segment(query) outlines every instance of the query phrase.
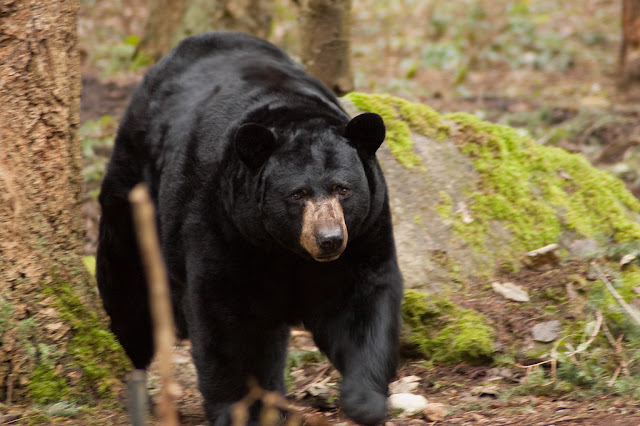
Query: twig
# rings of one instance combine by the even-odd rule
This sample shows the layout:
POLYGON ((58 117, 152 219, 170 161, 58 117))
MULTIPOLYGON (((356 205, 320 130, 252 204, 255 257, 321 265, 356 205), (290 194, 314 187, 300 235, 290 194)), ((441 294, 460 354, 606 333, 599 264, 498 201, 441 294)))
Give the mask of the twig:
POLYGON ((153 205, 150 198, 147 186, 143 183, 136 185, 129 195, 129 200, 132 205, 135 229, 148 284, 151 313, 153 323, 155 347, 158 359, 158 368, 161 381, 161 390, 158 410, 159 424, 165 426, 178 426, 178 418, 176 409, 173 402, 173 393, 175 386, 172 381, 172 367, 171 356, 174 343, 174 325, 166 270, 161 253, 157 232, 153 205))
POLYGON ((613 376, 612 377, 607 383, 608 386, 613 386, 622 368, 622 367, 620 364, 616 369, 613 376))
POLYGON ((606 277, 598 265, 594 263, 593 265, 594 269, 609 291, 623 308, 635 321, 640 326, 640 317, 624 300, 615 289, 611 283, 606 277))
POLYGON ((329 368, 329 365, 321 370, 319 374, 317 374, 315 378, 308 383, 303 387, 296 392, 303 392, 307 390, 319 381, 329 368))
POLYGON ((11 405, 12 403, 15 376, 13 372, 7 376, 7 385, 6 400, 6 404, 11 405))
POLYGON ((298 408, 277 392, 271 391, 267 391, 260 387, 255 378, 250 378, 248 381, 249 392, 245 397, 230 406, 232 426, 242 426, 246 425, 249 419, 249 411, 251 406, 260 399, 263 405, 260 415, 260 425, 267 425, 276 424, 280 415, 279 411, 288 412, 287 419, 285 426, 299 426, 303 424, 314 425, 329 425, 324 417, 312 414, 302 415, 298 408))
POLYGON ((549 363, 551 364, 551 374, 552 378, 549 382, 542 385, 543 386, 547 386, 552 384, 556 381, 557 361, 555 358, 550 358, 550 359, 533 364, 529 365, 522 365, 518 363, 513 363, 513 365, 517 367, 526 369, 524 380, 525 382, 528 378, 533 368, 542 365, 549 363))
POLYGON ((603 316, 600 310, 596 310, 596 323, 594 329, 591 334, 589 338, 583 345, 583 349, 577 349, 567 354, 567 356, 572 356, 585 350, 593 341, 598 334, 601 328, 603 321, 603 316))
POLYGON ((621 341, 624 335, 622 333, 616 340, 609 329, 605 324, 603 328, 605 336, 611 345, 615 350, 620 359, 620 364, 621 370, 626 377, 630 377, 631 376, 628 368, 631 363, 630 361, 626 359, 625 355, 622 350, 621 341))
MULTIPOLYGON (((578 360, 575 358, 575 354, 582 352, 591 344, 598 334, 603 322, 603 316, 599 309, 596 313, 596 324, 588 340, 583 344, 583 348, 576 349, 566 354, 569 357, 575 362, 579 364, 578 360)), ((524 380, 527 380, 533 368, 547 363, 551 364, 551 376, 552 378, 550 382, 543 384, 545 386, 552 384, 556 381, 557 363, 557 358, 551 358, 544 361, 529 365, 522 365, 518 363, 512 364, 517 367, 526 369, 524 380)))

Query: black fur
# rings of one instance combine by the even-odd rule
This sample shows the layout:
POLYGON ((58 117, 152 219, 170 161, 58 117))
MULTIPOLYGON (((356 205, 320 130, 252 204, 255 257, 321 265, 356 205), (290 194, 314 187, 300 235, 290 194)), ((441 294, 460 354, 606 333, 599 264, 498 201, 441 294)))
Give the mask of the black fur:
POLYGON ((384 126, 379 116, 370 113, 351 120, 328 89, 308 75, 276 46, 249 36, 229 33, 210 33, 186 39, 147 73, 122 119, 100 196, 102 213, 97 261, 98 286, 114 332, 137 368, 146 368, 154 355, 146 286, 137 250, 127 196, 135 183, 148 182, 156 208, 158 228, 170 281, 179 335, 190 338, 207 418, 215 424, 229 424, 229 405, 247 393, 247 379, 254 376, 263 388, 285 392, 283 375, 290 325, 303 324, 342 375, 342 408, 359 423, 372 424, 384 421, 388 383, 395 374, 403 281, 397 265, 386 186, 374 153, 384 138, 384 126), (305 199, 291 196, 304 190, 305 197, 320 198, 333 195, 336 187, 346 188, 340 199, 348 234, 348 245, 338 261, 315 262, 299 243, 305 199))

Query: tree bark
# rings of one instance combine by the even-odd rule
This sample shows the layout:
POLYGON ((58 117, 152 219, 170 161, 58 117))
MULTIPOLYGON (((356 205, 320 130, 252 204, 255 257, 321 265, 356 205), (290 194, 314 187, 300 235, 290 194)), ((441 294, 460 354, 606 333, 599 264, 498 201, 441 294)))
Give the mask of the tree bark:
POLYGON ((618 86, 622 89, 626 89, 631 85, 640 83, 640 0, 622 0, 622 37, 619 55, 618 86))
POLYGON ((0 401, 19 402, 25 400, 43 403, 65 400, 89 402, 95 397, 112 395, 119 387, 118 376, 128 364, 112 335, 107 333, 99 315, 101 307, 93 282, 81 263, 83 229, 80 208, 82 190, 80 145, 77 138, 80 87, 79 58, 77 46, 77 24, 78 0, 43 1, 39 0, 0 0, 0 103, 2 110, 0 119, 0 401))
POLYGON ((208 31, 217 30, 241 32, 251 34, 263 39, 267 39, 271 33, 274 8, 274 0, 150 0, 148 16, 144 35, 139 46, 138 51, 150 56, 156 61, 169 52, 171 48, 182 39, 188 36, 208 31))
POLYGON ((353 90, 353 78, 351 66, 350 35, 350 22, 351 0, 304 0, 300 16, 301 56, 302 62, 308 72, 318 78, 339 96, 343 95, 353 90))
POLYGON ((187 0, 149 0, 147 20, 145 26, 145 32, 138 46, 136 54, 141 53, 152 58, 154 62, 158 61, 162 56, 166 55, 173 46, 175 42, 175 38, 182 24, 187 0))
POLYGON ((211 3, 215 4, 210 22, 211 26, 210 30, 220 30, 241 32, 251 34, 260 38, 267 39, 271 33, 271 29, 273 18, 274 0, 217 0, 211 3))

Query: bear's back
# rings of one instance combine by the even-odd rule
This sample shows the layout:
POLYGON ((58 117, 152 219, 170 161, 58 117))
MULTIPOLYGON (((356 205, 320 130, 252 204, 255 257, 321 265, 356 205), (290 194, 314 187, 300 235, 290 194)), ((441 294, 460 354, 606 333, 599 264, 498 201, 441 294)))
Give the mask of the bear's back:
POLYGON ((145 110, 144 125, 150 150, 154 157, 165 157, 191 143, 205 144, 218 159, 227 147, 236 129, 243 123, 254 122, 268 125, 265 121, 280 117, 290 120, 294 114, 309 112, 311 116, 331 115, 346 123, 348 117, 333 94, 318 80, 310 76, 282 50, 267 42, 245 34, 212 32, 185 39, 169 54, 150 70, 134 96, 132 104, 136 104, 136 115, 141 116, 140 111, 145 110), (273 113, 283 107, 287 110, 287 114, 273 113))

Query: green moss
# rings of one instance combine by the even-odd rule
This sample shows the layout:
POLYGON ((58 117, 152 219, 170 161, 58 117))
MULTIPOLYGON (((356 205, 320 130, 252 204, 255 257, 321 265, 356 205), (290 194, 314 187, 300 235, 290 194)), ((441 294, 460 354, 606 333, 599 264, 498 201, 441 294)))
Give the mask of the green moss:
POLYGON ((566 289, 562 288, 555 288, 549 287, 544 289, 543 293, 543 297, 548 300, 555 302, 562 303, 566 303, 567 301, 566 293, 566 289))
MULTIPOLYGON (((640 330, 636 324, 629 315, 606 287, 602 281, 598 280, 591 284, 588 291, 588 297, 589 305, 594 309, 600 310, 603 314, 613 332, 617 335, 624 334, 625 338, 632 347, 640 348, 640 330)), ((618 272, 608 271, 612 285, 618 294, 628 303, 637 297, 633 288, 637 286, 640 281, 640 266, 633 265, 622 272, 618 272)))
POLYGON ((460 283, 464 281, 462 275, 462 268, 456 263, 454 259, 450 254, 443 250, 435 250, 431 252, 431 260, 449 272, 449 276, 452 281, 460 283))
POLYGON ((448 193, 444 191, 440 191, 439 194, 440 200, 435 207, 436 212, 440 215, 441 218, 446 219, 451 219, 453 216, 453 202, 451 197, 448 193))
POLYGON ((416 347, 433 361, 452 364, 464 361, 473 362, 490 359, 494 351, 494 341, 495 333, 492 327, 488 325, 484 316, 476 311, 463 308, 454 304, 449 300, 443 297, 429 297, 426 293, 415 290, 406 290, 402 309, 404 322, 409 331, 409 338, 416 347))
POLYGON ((482 178, 479 190, 471 195, 474 217, 481 221, 499 219, 514 236, 512 247, 520 252, 530 250, 556 241, 564 229, 573 230, 582 235, 591 237, 611 235, 617 242, 640 238, 640 225, 633 218, 632 213, 640 213, 640 203, 624 187, 623 183, 607 173, 593 168, 584 157, 557 148, 540 146, 528 137, 511 128, 482 121, 473 115, 458 113, 444 117, 458 124, 462 133, 467 133, 459 145, 462 152, 469 156, 482 178))
POLYGON ((2 296, 0 294, 0 342, 3 340, 4 334, 11 328, 12 324, 12 319, 14 308, 12 304, 2 296))
POLYGON ((621 273, 620 281, 620 285, 618 289, 617 288, 618 292, 623 298, 626 302, 630 302, 637 297, 634 287, 640 286, 640 267, 637 265, 633 265, 621 273))
POLYGON ((16 338, 18 346, 22 350, 23 354, 29 357, 29 359, 34 359, 37 353, 37 349, 35 343, 35 338, 37 331, 37 325, 34 317, 30 317, 19 321, 16 326, 16 338))
MULTIPOLYGON (((471 182, 469 191, 463 194, 471 220, 462 221, 462 216, 455 214, 451 195, 441 190, 440 200, 433 208, 445 220, 452 221, 453 235, 478 255, 473 258, 475 276, 488 276, 498 269, 507 272, 518 271, 522 254, 551 243, 557 243, 563 233, 595 239, 605 244, 612 242, 627 243, 640 240, 640 225, 637 220, 640 210, 640 202, 624 187, 623 183, 608 173, 592 167, 583 156, 569 153, 561 149, 539 145, 527 135, 512 128, 483 121, 473 115, 461 113, 440 115, 429 107, 390 96, 353 93, 347 96, 358 109, 379 113, 383 117, 388 129, 387 142, 398 161, 406 167, 421 170, 421 161, 414 151, 412 132, 438 140, 449 138, 470 159, 480 179, 471 182), (509 238, 509 243, 504 245, 503 238, 509 238)), ((440 264, 451 271, 460 266, 453 261, 440 264)))
POLYGON ((449 132, 449 127, 434 110, 425 105, 415 104, 402 99, 386 95, 371 95, 353 92, 346 96, 359 110, 375 112, 381 115, 385 122, 387 129, 386 141, 397 160, 407 168, 415 168, 421 165, 420 157, 414 153, 411 135, 412 130, 420 134, 437 139, 441 139, 447 136, 449 132))
POLYGON ((84 256, 82 259, 83 264, 91 276, 95 277, 96 265, 96 260, 95 256, 84 256))
POLYGON ((67 399, 72 392, 65 378, 55 372, 54 367, 43 365, 37 365, 34 370, 30 380, 27 385, 28 389, 28 394, 31 400, 37 403, 44 404, 52 403, 67 399))
MULTIPOLYGON (((130 363, 116 339, 99 320, 95 312, 88 310, 68 283, 59 280, 54 286, 45 286, 44 295, 54 298, 61 318, 70 325, 74 334, 67 346, 67 352, 72 357, 68 366, 72 369, 79 369, 82 373, 79 387, 74 389, 73 398, 79 400, 86 399, 87 394, 107 399, 114 396, 114 390, 120 388, 120 379, 130 368, 130 363)), ((31 379, 37 382, 37 376, 31 379)))

